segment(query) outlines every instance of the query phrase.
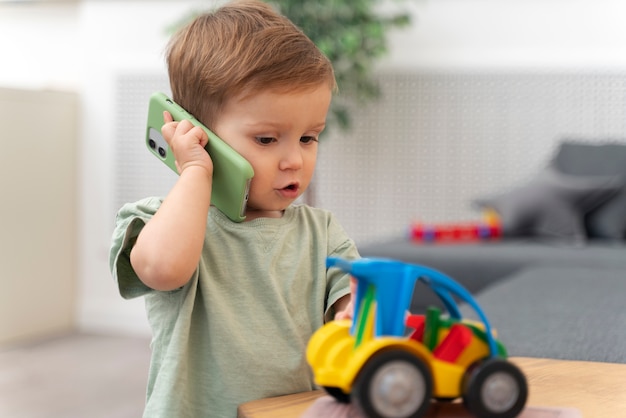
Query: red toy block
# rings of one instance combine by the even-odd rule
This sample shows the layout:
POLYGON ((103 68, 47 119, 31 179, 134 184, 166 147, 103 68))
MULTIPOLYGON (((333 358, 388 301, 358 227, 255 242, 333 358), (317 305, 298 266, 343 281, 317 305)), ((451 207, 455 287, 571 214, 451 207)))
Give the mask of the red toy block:
POLYGON ((425 316, 416 314, 410 314, 407 318, 405 323, 407 327, 414 329, 409 338, 419 342, 423 341, 423 336, 425 325, 425 316))
POLYGON ((491 221, 493 222, 474 222, 426 225, 419 223, 412 224, 409 229, 409 236, 411 240, 423 242, 469 242, 482 240, 497 239, 502 236, 502 231, 499 222, 491 221))
POLYGON ((454 324, 450 329, 448 334, 434 350, 433 355, 438 359, 449 362, 454 363, 464 350, 471 342, 473 337, 472 332, 470 329, 460 324, 454 324))

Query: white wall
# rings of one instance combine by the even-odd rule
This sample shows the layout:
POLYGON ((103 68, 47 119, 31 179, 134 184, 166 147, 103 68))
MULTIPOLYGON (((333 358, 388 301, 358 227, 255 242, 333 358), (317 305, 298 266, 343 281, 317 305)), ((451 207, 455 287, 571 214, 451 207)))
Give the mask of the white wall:
POLYGON ((626 68, 626 27, 623 22, 626 11, 626 2, 618 0, 417 0, 409 3, 416 17, 412 27, 397 33, 392 37, 392 53, 385 65, 415 68, 442 69, 474 68, 478 69, 535 68, 545 69, 580 68, 626 68))
MULTIPOLYGON (((115 134, 114 82, 117 74, 132 71, 163 71, 162 51, 167 40, 164 28, 177 19, 193 5, 209 5, 211 1, 138 0, 124 1, 84 1, 76 3, 0 5, 0 51, 4 51, 1 59, 0 86, 29 88, 65 88, 79 91, 82 99, 82 122, 80 144, 80 227, 78 265, 80 284, 77 316, 79 327, 94 330, 122 330, 147 333, 141 300, 128 302, 120 299, 108 272, 108 246, 114 215, 111 211, 113 138, 115 134)), ((392 53, 380 65, 385 68, 402 68, 447 70, 456 68, 483 69, 531 68, 626 69, 626 25, 621 21, 626 11, 626 3, 618 0, 417 0, 412 7, 416 15, 415 26, 392 35, 392 53)))
POLYGON ((80 63, 78 35, 80 22, 78 3, 63 3, 42 5, 12 4, 0 4, 0 48, 2 52, 0 76, 0 85, 15 88, 65 88, 76 89, 80 82, 82 73, 80 63))

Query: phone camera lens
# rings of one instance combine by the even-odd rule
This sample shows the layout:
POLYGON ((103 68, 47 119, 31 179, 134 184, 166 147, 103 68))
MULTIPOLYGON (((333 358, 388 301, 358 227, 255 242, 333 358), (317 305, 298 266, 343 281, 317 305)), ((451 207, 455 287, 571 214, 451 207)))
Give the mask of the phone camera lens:
POLYGON ((156 149, 156 143, 153 139, 149 139, 148 143, 150 148, 152 149, 156 149))
POLYGON ((159 155, 163 158, 167 157, 166 156, 166 151, 163 147, 159 147, 158 150, 159 155))

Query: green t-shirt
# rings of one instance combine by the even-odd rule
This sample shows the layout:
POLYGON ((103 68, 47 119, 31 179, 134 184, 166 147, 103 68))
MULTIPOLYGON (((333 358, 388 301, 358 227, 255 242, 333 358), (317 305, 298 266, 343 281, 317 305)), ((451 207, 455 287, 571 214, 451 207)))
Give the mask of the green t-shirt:
POLYGON ((147 315, 152 331, 152 355, 144 417, 185 418, 216 417, 235 418, 238 404, 251 400, 315 389, 305 357, 306 344, 313 332, 332 316, 331 305, 341 297, 349 293, 349 278, 337 269, 326 270, 325 261, 328 256, 359 258, 355 245, 329 212, 302 205, 288 207, 281 219, 264 218, 242 223, 234 223, 213 207, 209 213, 205 240, 201 260, 194 275, 183 288, 167 292, 155 291, 145 286, 137 277, 130 264, 129 254, 139 232, 160 206, 162 199, 150 198, 123 207, 118 214, 110 256, 110 268, 124 298, 145 296, 147 315))

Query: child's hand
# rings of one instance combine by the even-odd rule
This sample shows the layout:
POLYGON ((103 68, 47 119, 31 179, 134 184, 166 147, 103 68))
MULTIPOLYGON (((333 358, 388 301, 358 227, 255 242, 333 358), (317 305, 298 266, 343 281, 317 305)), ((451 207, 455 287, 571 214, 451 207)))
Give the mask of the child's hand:
POLYGON ((335 320, 352 319, 353 315, 354 308, 353 301, 355 299, 356 289, 356 280, 351 277, 350 280, 350 289, 351 293, 338 301, 337 304, 337 310, 334 318, 335 320), (346 302, 343 300, 346 299, 346 302))
POLYGON ((352 319, 353 315, 353 304, 351 296, 350 295, 350 299, 346 306, 340 311, 336 312, 334 319, 335 320, 337 320, 352 319))
POLYGON ((165 123, 161 130, 163 136, 165 140, 174 154, 176 167, 180 175, 187 168, 193 166, 198 166, 205 169, 210 177, 213 173, 213 164, 211 158, 204 148, 208 143, 209 139, 205 131, 199 127, 195 126, 188 120, 183 120, 179 122, 174 121, 170 113, 166 111, 163 114, 165 123))

